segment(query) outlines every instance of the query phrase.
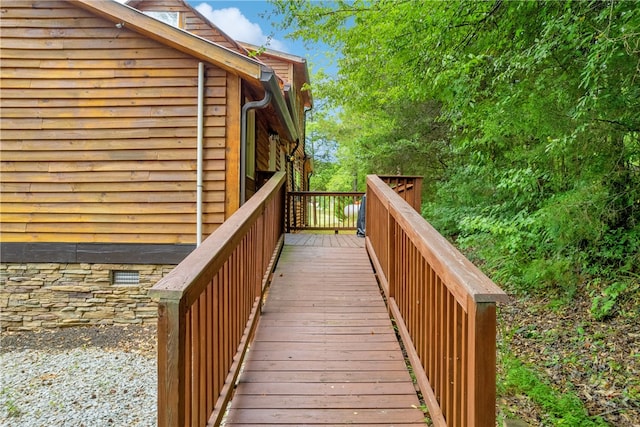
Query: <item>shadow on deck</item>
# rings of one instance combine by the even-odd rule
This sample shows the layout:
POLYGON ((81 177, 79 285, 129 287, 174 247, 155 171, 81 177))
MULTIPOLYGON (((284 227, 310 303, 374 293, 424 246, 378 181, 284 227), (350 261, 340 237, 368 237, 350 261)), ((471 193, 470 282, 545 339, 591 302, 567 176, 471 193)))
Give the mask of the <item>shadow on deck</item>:
POLYGON ((280 425, 285 424, 342 425, 424 425, 424 418, 416 392, 364 245, 364 239, 351 235, 286 234, 285 242, 259 322, 253 343, 250 347, 224 425, 280 425))

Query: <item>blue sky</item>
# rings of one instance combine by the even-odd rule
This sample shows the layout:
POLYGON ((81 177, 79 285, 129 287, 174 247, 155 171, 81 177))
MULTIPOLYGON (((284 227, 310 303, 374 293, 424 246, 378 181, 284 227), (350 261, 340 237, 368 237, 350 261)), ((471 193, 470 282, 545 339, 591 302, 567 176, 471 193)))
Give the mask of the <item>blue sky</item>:
MULTIPOLYGON (((274 27, 272 20, 278 20, 278 16, 272 13, 274 8, 265 0, 185 0, 192 6, 218 26, 226 33, 234 39, 284 52, 306 58, 311 74, 321 68, 329 75, 336 75, 336 66, 330 62, 324 52, 329 48, 325 45, 319 44, 308 47, 301 41, 286 38, 286 32, 278 30, 274 27)), ((127 0, 115 0, 124 4, 127 0)))
POLYGON ((265 45, 270 48, 306 58, 309 64, 310 71, 327 66, 323 51, 327 47, 322 45, 312 49, 307 49, 301 41, 288 39, 285 32, 279 31, 273 26, 271 20, 279 18, 269 13, 274 10, 267 1, 251 0, 186 0, 189 4, 195 8, 234 39, 261 46, 265 45))
POLYGON ((285 34, 276 31, 269 20, 262 16, 272 11, 271 5, 267 1, 245 0, 187 0, 191 5, 217 25, 230 36, 239 40, 259 45, 265 44, 268 36, 273 36, 271 48, 298 55, 303 52, 299 44, 285 39, 285 34))
MULTIPOLYGON (((187 0, 188 3, 234 39, 261 46, 265 45, 269 48, 307 58, 310 74, 322 67, 329 76, 337 74, 337 69, 324 54, 328 47, 321 44, 308 48, 300 41, 288 39, 285 32, 279 31, 273 26, 271 20, 279 18, 270 12, 274 10, 267 1, 247 0, 187 0)), ((311 143, 316 155, 335 159, 335 147, 331 145, 324 146, 321 142, 311 143)), ((313 86, 313 75, 311 78, 313 86)))

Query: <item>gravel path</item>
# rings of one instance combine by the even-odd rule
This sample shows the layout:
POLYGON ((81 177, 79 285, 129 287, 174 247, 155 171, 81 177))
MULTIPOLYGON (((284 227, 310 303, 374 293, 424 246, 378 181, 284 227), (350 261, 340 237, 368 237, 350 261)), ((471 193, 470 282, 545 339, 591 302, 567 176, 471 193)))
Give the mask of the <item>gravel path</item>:
POLYGON ((156 426, 156 380, 155 328, 146 327, 129 327, 111 326, 101 327, 62 329, 55 331, 27 332, 3 334, 0 346, 0 425, 20 427, 25 426, 156 426))

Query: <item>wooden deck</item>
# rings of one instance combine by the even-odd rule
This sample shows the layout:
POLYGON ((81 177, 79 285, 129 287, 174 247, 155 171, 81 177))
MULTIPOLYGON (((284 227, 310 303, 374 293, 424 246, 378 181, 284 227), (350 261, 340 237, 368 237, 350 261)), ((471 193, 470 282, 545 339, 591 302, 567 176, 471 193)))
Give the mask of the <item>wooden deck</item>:
POLYGON ((364 239, 351 235, 319 235, 298 234, 286 236, 285 244, 257 329, 255 339, 250 348, 224 425, 383 425, 392 426, 424 425, 424 413, 418 408, 420 404, 364 246, 364 239))
POLYGON ((416 181, 387 181, 373 174, 367 177, 366 217, 367 235, 364 240, 352 235, 284 235, 286 175, 279 171, 196 249, 148 291, 158 304, 158 426, 165 427, 200 425, 420 425, 424 422, 412 380, 418 385, 434 427, 496 426, 496 303, 506 301, 508 296, 420 216, 416 181), (406 355, 400 350, 395 334, 401 335, 406 355), (405 357, 411 362, 412 374, 407 373, 405 357), (387 313, 394 317, 393 327, 387 313))

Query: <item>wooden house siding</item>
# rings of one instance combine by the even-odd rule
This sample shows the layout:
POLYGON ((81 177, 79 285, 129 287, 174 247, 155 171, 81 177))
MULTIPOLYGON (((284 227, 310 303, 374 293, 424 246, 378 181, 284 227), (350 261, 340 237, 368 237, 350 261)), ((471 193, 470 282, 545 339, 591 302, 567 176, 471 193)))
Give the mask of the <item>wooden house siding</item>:
POLYGON ((135 1, 127 3, 137 9, 143 11, 179 12, 182 16, 183 29, 189 32, 228 48, 242 53, 246 53, 246 51, 215 26, 212 26, 210 22, 204 18, 181 0, 145 0, 141 1, 135 1))
MULTIPOLYGON (((257 47, 247 43, 241 43, 247 51, 258 53, 257 59, 275 71, 282 80, 284 86, 288 88, 287 103, 296 126, 300 131, 299 139, 300 143, 293 153, 295 141, 289 142, 285 141, 284 148, 286 155, 293 154, 295 158, 293 166, 294 176, 289 176, 287 188, 292 191, 308 190, 308 178, 312 171, 310 165, 306 163, 305 140, 305 108, 311 107, 311 99, 310 92, 305 92, 302 87, 307 80, 306 63, 303 58, 296 57, 288 54, 267 49, 266 51, 260 52, 257 47)), ((291 175, 291 165, 288 163, 279 167, 286 168, 291 175)))
POLYGON ((259 60, 274 70, 279 77, 288 82, 293 82, 293 66, 289 63, 283 61, 266 55, 259 55, 259 60))
POLYGON ((270 152, 268 128, 267 124, 260 120, 257 124, 258 145, 256 143, 256 171, 269 171, 269 162, 270 152))
MULTIPOLYGON (((2 101, 1 142, 2 203, 0 211, 4 242, 72 242, 194 244, 196 228, 196 163, 197 59, 99 18, 66 2, 48 1, 3 0, 2 21, 0 97, 2 101)), ((209 64, 206 68, 204 151, 204 233, 209 235, 225 218, 225 189, 228 182, 226 158, 227 136, 227 72, 209 64)))
MULTIPOLYGON (((253 177, 247 176, 246 181, 246 197, 250 199, 265 182, 262 178, 270 174, 264 175, 265 172, 273 172, 283 170, 281 163, 277 159, 274 170, 269 168, 270 148, 269 135, 271 128, 269 123, 270 115, 263 110, 256 110, 255 131, 255 148, 254 169, 255 173, 253 177)), ((278 153, 278 158, 280 157, 278 153)))
POLYGON ((295 72, 293 64, 285 61, 281 59, 266 55, 262 55, 257 58, 266 65, 273 69, 279 77, 281 77, 286 84, 290 85, 290 92, 293 96, 291 104, 292 117, 296 120, 296 126, 303 131, 305 130, 304 121, 304 101, 302 95, 301 88, 297 87, 295 72))

